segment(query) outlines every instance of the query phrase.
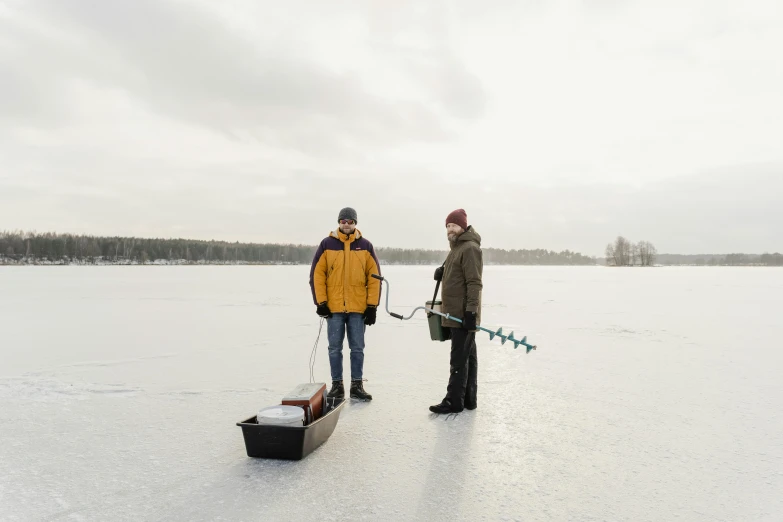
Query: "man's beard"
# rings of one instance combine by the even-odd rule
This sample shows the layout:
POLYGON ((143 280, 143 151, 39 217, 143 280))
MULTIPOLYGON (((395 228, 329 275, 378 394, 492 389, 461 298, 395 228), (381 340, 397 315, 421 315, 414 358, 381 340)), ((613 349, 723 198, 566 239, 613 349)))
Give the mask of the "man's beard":
POLYGON ((449 243, 455 243, 458 237, 456 233, 452 233, 447 235, 449 243))

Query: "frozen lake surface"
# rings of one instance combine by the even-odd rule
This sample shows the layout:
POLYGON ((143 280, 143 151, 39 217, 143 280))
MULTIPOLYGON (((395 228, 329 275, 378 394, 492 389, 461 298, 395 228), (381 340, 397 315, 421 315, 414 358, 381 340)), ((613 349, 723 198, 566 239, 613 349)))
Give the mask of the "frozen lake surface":
MULTIPOLYGON (((1 267, 0 281, 0 520, 608 520, 783 521, 783 269, 700 267, 696 268, 612 269, 601 267, 486 267, 483 323, 529 337, 540 349, 529 354, 479 334, 479 408, 452 418, 432 416, 426 408, 443 398, 448 374, 448 345, 430 341, 424 314, 402 323, 383 313, 366 334, 365 385, 375 401, 347 404, 331 439, 300 463, 249 459, 237 423, 309 379, 308 359, 320 324, 310 297, 307 266, 105 267, 1 267)), ((392 283, 391 310, 406 313, 433 296, 432 267, 381 267, 392 283)), ((325 326, 317 351, 316 380, 329 381, 325 326)))

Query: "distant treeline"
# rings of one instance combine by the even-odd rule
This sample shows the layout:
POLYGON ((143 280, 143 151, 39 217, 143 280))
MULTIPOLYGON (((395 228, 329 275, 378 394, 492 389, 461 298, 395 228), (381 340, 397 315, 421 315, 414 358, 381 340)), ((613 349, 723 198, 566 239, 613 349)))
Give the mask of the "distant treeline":
MULTIPOLYGON (((493 248, 482 248, 484 264, 519 265, 596 265, 596 259, 574 252, 567 250, 560 252, 551 251, 543 249, 519 250, 509 250, 493 248)), ((447 250, 432 250, 385 248, 378 247, 377 254, 382 264, 438 264, 443 262, 448 254, 447 250)))
POLYGON ((658 254, 658 262, 663 265, 685 265, 710 266, 783 266, 783 254, 779 253, 765 253, 760 255, 756 254, 733 253, 731 254, 704 254, 692 255, 670 254, 658 254))
MULTIPOLYGON (((159 239, 124 237, 102 237, 81 235, 27 232, 0 232, 0 264, 35 263, 76 263, 85 264, 96 263, 119 264, 171 263, 216 264, 311 264, 317 245, 267 244, 179 239, 159 239)), ((596 259, 572 251, 555 252, 542 249, 526 250, 510 250, 484 248, 485 264, 532 265, 596 265, 596 259)), ((381 264, 439 264, 445 259, 448 251, 415 249, 384 248, 375 246, 381 264)))

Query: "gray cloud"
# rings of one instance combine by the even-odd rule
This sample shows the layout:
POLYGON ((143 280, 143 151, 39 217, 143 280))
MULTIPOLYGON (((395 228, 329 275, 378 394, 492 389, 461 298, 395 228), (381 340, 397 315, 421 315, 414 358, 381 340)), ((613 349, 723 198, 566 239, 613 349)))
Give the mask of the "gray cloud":
POLYGON ((6 20, 2 27, 22 43, 17 50, 8 52, 11 64, 4 73, 10 79, 3 90, 3 110, 15 111, 17 117, 59 119, 67 110, 68 99, 63 95, 69 80, 85 81, 106 88, 120 89, 155 112, 226 133, 241 132, 271 146, 291 147, 310 153, 326 154, 336 148, 354 149, 361 145, 447 139, 448 133, 441 124, 441 117, 474 118, 481 116, 484 95, 479 80, 442 47, 431 61, 438 67, 398 67, 396 72, 416 82, 421 91, 417 99, 389 101, 364 88, 356 71, 334 72, 308 58, 308 46, 294 35, 284 35, 271 45, 262 46, 222 24, 217 16, 198 5, 148 0, 129 3, 113 3, 82 0, 73 2, 39 1, 19 5, 19 19, 33 21, 30 26, 6 20))
MULTIPOLYGON (((24 215, 25 202, 33 200, 46 212, 19 220, 4 220, 9 228, 59 229, 83 233, 218 238, 245 241, 269 241, 314 244, 334 226, 338 209, 350 205, 359 211, 361 229, 379 246, 444 248, 443 221, 448 212, 460 206, 468 211, 469 220, 481 233, 487 246, 503 248, 529 248, 568 249, 599 256, 606 244, 621 234, 634 241, 651 240, 662 253, 713 253, 783 251, 783 235, 778 226, 783 220, 778 194, 783 193, 783 165, 748 165, 635 187, 617 184, 537 187, 520 183, 502 184, 476 181, 444 184, 430 175, 417 180, 375 177, 355 184, 324 182, 320 174, 302 172, 297 176, 281 175, 266 178, 262 184, 252 176, 231 174, 215 184, 216 171, 173 172, 169 175, 188 180, 186 190, 174 183, 159 185, 147 182, 128 184, 124 175, 98 191, 90 178, 74 178, 64 188, 43 190, 36 186, 21 186, 0 192, 0 204, 14 215, 24 215)), ((43 180, 43 186, 54 187, 54 180, 43 180)))

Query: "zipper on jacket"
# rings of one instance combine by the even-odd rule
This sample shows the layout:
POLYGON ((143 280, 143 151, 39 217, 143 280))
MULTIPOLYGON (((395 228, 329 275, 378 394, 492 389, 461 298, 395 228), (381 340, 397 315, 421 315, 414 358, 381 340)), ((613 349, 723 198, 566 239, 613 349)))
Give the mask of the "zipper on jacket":
POLYGON ((344 244, 344 279, 343 283, 344 303, 344 312, 348 314, 347 305, 347 290, 346 286, 348 279, 348 265, 350 256, 348 255, 350 252, 350 236, 346 236, 347 240, 344 244))

